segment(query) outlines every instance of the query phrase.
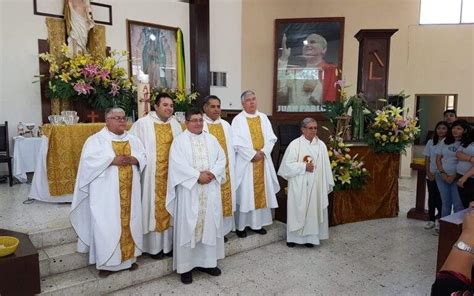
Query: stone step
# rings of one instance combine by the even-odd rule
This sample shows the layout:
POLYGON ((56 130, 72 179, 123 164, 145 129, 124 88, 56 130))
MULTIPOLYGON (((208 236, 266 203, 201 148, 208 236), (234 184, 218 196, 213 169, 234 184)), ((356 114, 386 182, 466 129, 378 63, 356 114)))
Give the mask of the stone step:
MULTIPOLYGON (((41 281, 42 291, 42 295, 100 295, 106 293, 115 291, 168 275, 173 272, 172 267, 172 258, 167 258, 163 260, 154 260, 147 256, 140 256, 137 261, 139 268, 133 272, 127 271, 120 272, 113 274, 106 278, 100 278, 94 265, 87 266, 82 268, 68 271, 43 277, 41 281)), ((267 235, 258 235, 248 231, 248 237, 241 239, 237 237, 234 233, 228 235, 229 240, 225 245, 225 250, 226 256, 231 256, 235 254, 264 246, 285 239, 286 225, 275 220, 271 226, 265 227, 267 230, 267 235)), ((58 247, 57 253, 58 259, 61 252, 58 247)), ((68 247, 64 246, 63 251, 68 252, 68 247)), ((50 272, 54 270, 55 266, 50 272)))
POLYGON ((86 267, 87 267, 88 263, 88 254, 85 254, 76 252, 77 241, 70 243, 49 247, 39 250, 39 254, 40 276, 45 277, 51 275, 65 272, 86 267))
POLYGON ((30 239, 35 247, 38 249, 42 249, 54 246, 71 243, 73 242, 77 242, 77 236, 72 226, 69 225, 62 228, 58 228, 42 230, 37 232, 31 233, 28 234, 30 239))

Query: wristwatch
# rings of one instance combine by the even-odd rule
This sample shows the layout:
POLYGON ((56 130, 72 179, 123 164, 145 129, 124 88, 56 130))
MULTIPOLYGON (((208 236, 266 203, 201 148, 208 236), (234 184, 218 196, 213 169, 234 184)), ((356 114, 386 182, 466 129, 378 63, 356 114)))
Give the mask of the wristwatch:
POLYGON ((458 249, 462 251, 464 251, 474 255, 474 249, 470 246, 464 242, 462 241, 457 241, 454 246, 458 249))

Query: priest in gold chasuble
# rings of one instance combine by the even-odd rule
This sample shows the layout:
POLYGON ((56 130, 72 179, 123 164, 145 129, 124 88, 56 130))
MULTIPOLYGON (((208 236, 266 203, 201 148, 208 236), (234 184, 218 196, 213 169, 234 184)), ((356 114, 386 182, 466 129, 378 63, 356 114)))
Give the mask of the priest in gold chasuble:
POLYGON ((127 123, 124 111, 118 107, 105 112, 106 126, 102 130, 88 138, 83 147, 76 180, 70 216, 71 223, 79 238, 77 248, 80 253, 89 253, 89 264, 95 264, 100 271, 99 275, 107 275, 112 272, 127 269, 133 269, 136 257, 142 254, 142 245, 143 235, 140 176, 146 165, 146 155, 141 141, 136 137, 126 132, 127 123))
POLYGON ((246 237, 246 227, 260 234, 266 234, 266 230, 262 227, 272 224, 272 214, 271 209, 278 207, 276 198, 276 194, 280 189, 274 166, 271 157, 271 152, 277 140, 267 116, 257 110, 257 100, 254 91, 245 91, 241 96, 242 105, 244 110, 236 116, 232 122, 233 145, 236 151, 235 178, 237 208, 235 213, 236 221, 237 235, 240 237, 246 237))
POLYGON ((235 229, 235 224, 234 213, 236 208, 235 201, 235 168, 235 152, 232 140, 232 133, 230 124, 221 118, 221 102, 219 98, 211 95, 205 98, 203 104, 204 116, 204 131, 208 132, 215 137, 216 137, 226 156, 226 181, 221 186, 222 209, 224 221, 224 236, 235 229))
POLYGON ((150 112, 147 116, 141 118, 134 123, 130 131, 130 133, 135 135, 141 139, 144 145, 147 157, 147 166, 144 171, 142 180, 143 210, 143 231, 144 235, 143 244, 143 251, 149 254, 155 259, 162 259, 165 254, 169 254, 172 250, 173 233, 172 226, 172 219, 165 207, 167 188, 168 166, 169 152, 173 139, 182 132, 182 128, 180 124, 173 116, 174 107, 173 102, 168 94, 162 93, 157 96, 154 107, 155 111, 150 112))

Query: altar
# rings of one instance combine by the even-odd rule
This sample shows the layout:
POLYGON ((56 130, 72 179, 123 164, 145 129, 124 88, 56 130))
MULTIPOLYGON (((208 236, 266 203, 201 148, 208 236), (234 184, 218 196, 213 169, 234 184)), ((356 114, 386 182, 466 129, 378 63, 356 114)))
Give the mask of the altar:
POLYGON ((72 197, 82 148, 88 137, 101 130, 105 125, 105 123, 81 123, 70 125, 59 125, 45 124, 43 127, 43 134, 40 150, 30 193, 29 198, 51 203, 62 202, 72 202, 72 197))

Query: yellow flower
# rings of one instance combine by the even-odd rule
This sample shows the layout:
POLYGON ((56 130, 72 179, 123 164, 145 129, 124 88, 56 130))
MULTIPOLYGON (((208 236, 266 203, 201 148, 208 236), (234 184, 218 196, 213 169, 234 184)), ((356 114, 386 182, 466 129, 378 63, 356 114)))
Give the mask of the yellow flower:
POLYGON ((343 147, 345 146, 343 142, 339 142, 338 145, 338 146, 342 148, 343 147))
POLYGON ((63 73, 59 76, 61 79, 63 81, 67 83, 68 82, 72 79, 71 78, 69 74, 70 73, 63 72, 65 73, 63 73))
POLYGON ((334 161, 331 161, 331 168, 333 168, 337 166, 337 165, 336 161, 332 160, 334 161))
POLYGON ((351 183, 351 177, 349 173, 350 172, 345 172, 344 174, 339 177, 339 179, 343 185, 344 184, 346 183, 349 184, 351 183))
POLYGON ((381 137, 383 141, 386 141, 387 137, 387 135, 382 135, 381 137))
POLYGON ((375 139, 376 138, 379 138, 381 136, 380 133, 379 134, 378 132, 374 134, 375 139))
POLYGON ((346 153, 345 158, 349 160, 351 159, 351 156, 348 154, 347 155, 346 153))
POLYGON ((376 122, 388 122, 388 117, 386 113, 384 112, 380 112, 375 119, 376 122))
POLYGON ((328 151, 328 156, 331 157, 333 156, 333 152, 332 151, 328 151))

